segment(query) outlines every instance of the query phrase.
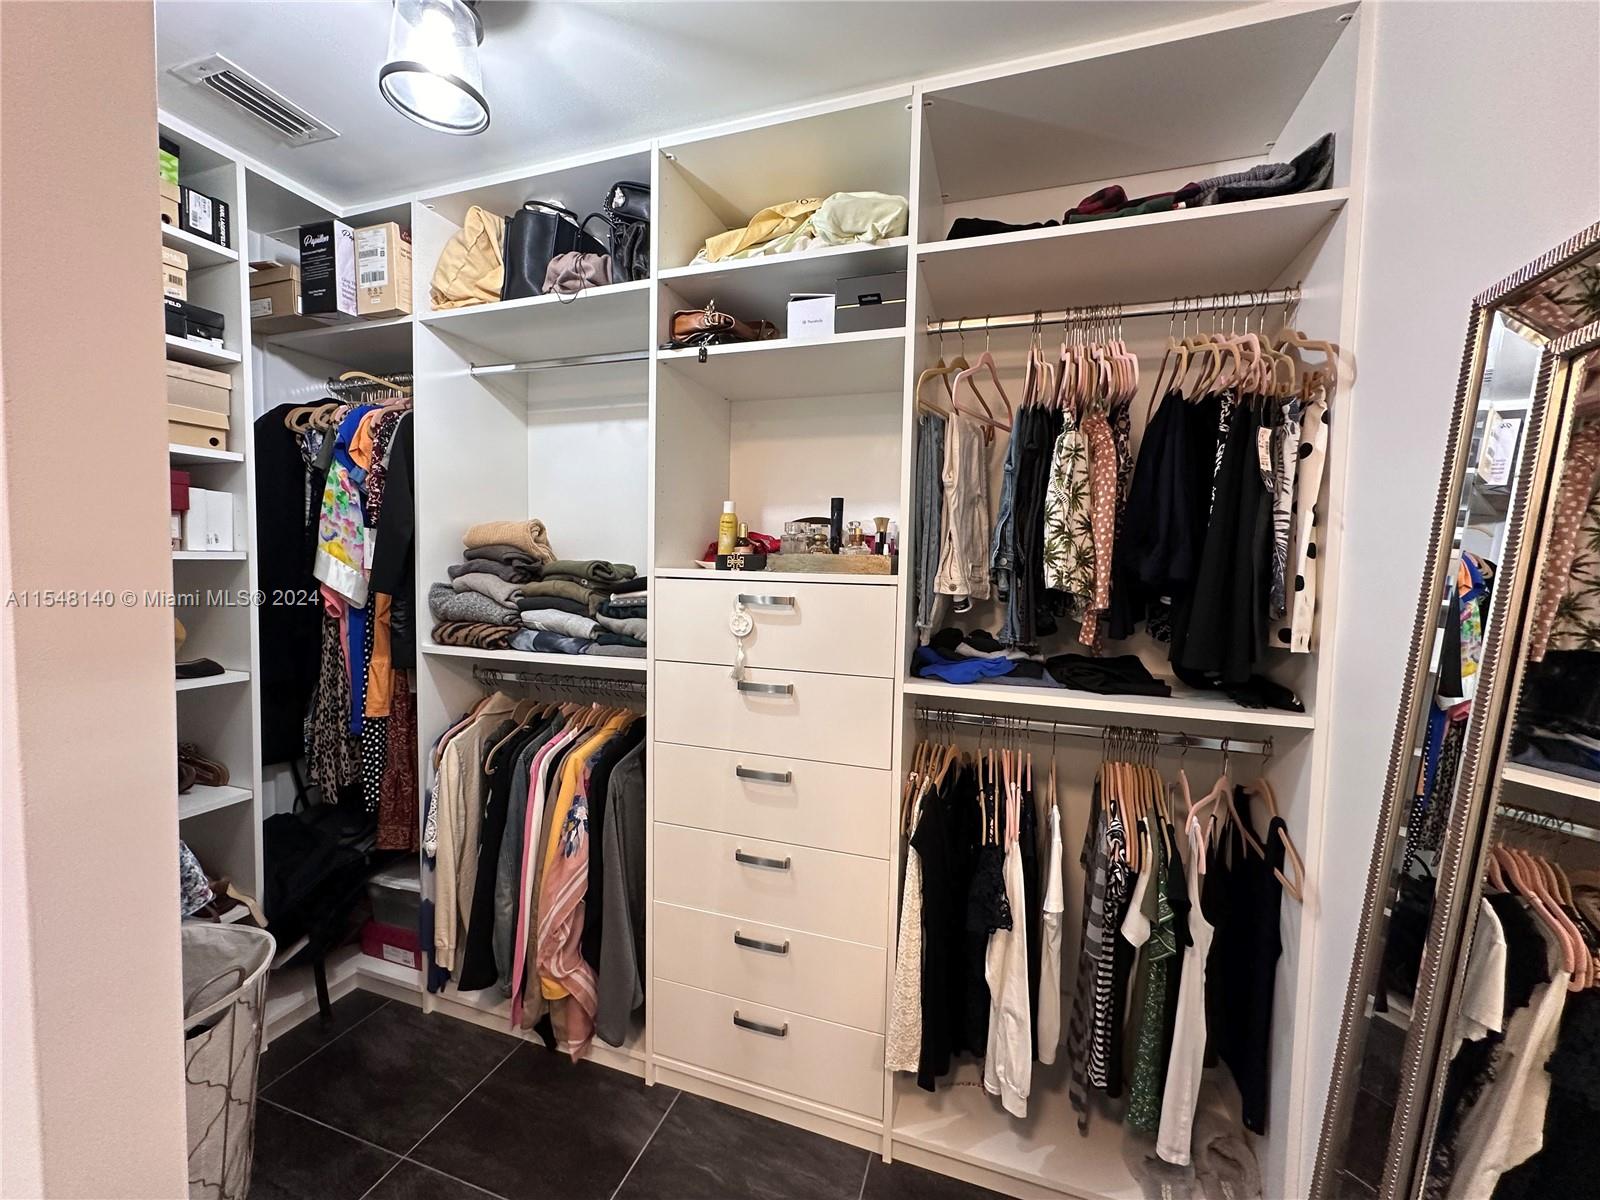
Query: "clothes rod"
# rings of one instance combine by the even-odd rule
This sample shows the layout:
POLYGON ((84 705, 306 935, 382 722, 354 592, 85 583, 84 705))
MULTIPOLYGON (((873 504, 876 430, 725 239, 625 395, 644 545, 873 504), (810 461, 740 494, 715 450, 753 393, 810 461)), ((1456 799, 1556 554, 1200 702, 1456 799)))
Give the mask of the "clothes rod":
POLYGON ((376 382, 372 379, 330 380, 324 385, 328 391, 339 392, 362 389, 380 389, 384 386, 398 387, 409 387, 412 383, 412 373, 404 373, 376 376, 382 382, 376 382))
POLYGON ((1059 736, 1101 739, 1122 729, 1138 729, 1140 733, 1153 734, 1156 745, 1270 756, 1273 751, 1273 740, 1251 740, 1192 735, 1187 733, 1158 731, 1120 724, 1094 725, 927 708, 919 705, 916 711, 917 719, 935 725, 955 725, 1016 730, 1059 736))
POLYGON ((1525 808, 1503 802, 1498 805, 1500 813, 1520 826, 1531 829, 1536 828, 1544 831, 1585 840, 1600 842, 1600 830, 1573 819, 1561 817, 1554 814, 1525 808))
POLYGON ((981 332, 1017 328, 1032 328, 1037 321, 1046 327, 1070 321, 1112 320, 1159 316, 1173 316, 1230 309, 1270 308, 1282 305, 1294 309, 1301 297, 1301 289, 1297 286, 1292 288, 1183 298, 1139 303, 1096 305, 1060 310, 997 316, 970 317, 948 320, 930 320, 927 324, 927 333, 981 332))
POLYGON ((584 355, 499 364, 473 365, 469 368, 469 374, 474 377, 531 372, 540 370, 595 366, 648 360, 649 351, 635 351, 607 354, 584 355))
POLYGON ((644 680, 553 672, 532 672, 474 666, 473 676, 481 685, 510 684, 527 687, 566 691, 584 694, 643 699, 645 691, 644 680))

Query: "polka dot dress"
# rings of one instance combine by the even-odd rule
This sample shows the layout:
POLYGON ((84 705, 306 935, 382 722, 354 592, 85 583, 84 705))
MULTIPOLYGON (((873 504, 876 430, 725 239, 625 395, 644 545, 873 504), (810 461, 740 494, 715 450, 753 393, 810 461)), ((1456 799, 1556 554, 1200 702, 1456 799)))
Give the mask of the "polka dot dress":
POLYGON ((1293 574, 1289 581, 1292 592, 1287 618, 1274 632, 1274 643, 1296 653, 1311 652, 1316 608, 1318 542, 1321 537, 1320 518, 1317 507, 1325 468, 1329 414, 1326 399, 1319 397, 1305 403, 1297 456, 1293 574))

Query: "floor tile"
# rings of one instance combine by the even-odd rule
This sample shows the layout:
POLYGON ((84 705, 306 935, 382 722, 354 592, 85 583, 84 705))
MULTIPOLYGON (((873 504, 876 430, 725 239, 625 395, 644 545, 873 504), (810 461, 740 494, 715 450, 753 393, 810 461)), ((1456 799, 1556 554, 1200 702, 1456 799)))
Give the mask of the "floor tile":
POLYGON ((434 1171, 414 1162, 407 1160, 402 1162, 369 1193, 366 1200, 490 1200, 492 1194, 434 1171))
POLYGON ((985 1200, 989 1198, 1003 1199, 1002 1194, 957 1179, 931 1172, 904 1162, 885 1163, 880 1156, 874 1155, 868 1172, 861 1200, 904 1200, 910 1196, 920 1200, 985 1200))
POLYGON ((320 1014, 310 1017, 275 1039, 262 1054, 259 1072, 259 1085, 265 1088, 319 1049, 389 1002, 388 998, 356 988, 333 1004, 326 1020, 320 1014))
POLYGON ((725 1200, 731 1197, 760 1197, 764 1200, 857 1200, 868 1156, 868 1151, 698 1096, 682 1094, 618 1193, 618 1200, 725 1200))
POLYGON ((357 1200, 397 1161, 396 1156, 267 1103, 257 1103, 254 1159, 250 1200, 357 1200))
POLYGON ((514 1039, 441 1014, 425 1015, 410 1005, 398 1002, 387 1005, 261 1093, 277 1103, 403 1154, 410 1149, 518 1044, 514 1039))
POLYGON ((526 1043, 409 1156, 512 1200, 608 1200, 677 1094, 671 1089, 647 1086, 631 1075, 587 1062, 572 1063, 568 1058, 526 1043))

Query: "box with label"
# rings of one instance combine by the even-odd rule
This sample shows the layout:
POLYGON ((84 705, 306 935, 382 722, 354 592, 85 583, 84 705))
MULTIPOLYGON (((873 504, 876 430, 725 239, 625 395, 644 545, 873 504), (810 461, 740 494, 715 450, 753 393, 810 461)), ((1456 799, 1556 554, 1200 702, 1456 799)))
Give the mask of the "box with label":
POLYGON ((838 309, 836 325, 839 332, 853 332, 904 327, 906 317, 906 272, 900 271, 840 279, 836 285, 838 309))
POLYGON ((337 220, 329 220, 299 227, 300 255, 301 309, 305 316, 358 316, 355 232, 353 228, 337 220))
POLYGON ((190 487, 189 492, 189 507, 183 518, 183 549, 187 551, 216 552, 233 550, 233 499, 230 493, 190 487))
POLYGON ((223 314, 167 295, 164 299, 167 333, 176 337, 201 339, 220 343, 223 337, 224 323, 223 314))
POLYGON ((231 245, 229 207, 227 203, 185 186, 180 186, 178 226, 186 231, 226 247, 231 245))
POLYGON ((361 228, 356 231, 356 245, 358 280, 358 313, 364 317, 379 318, 400 316, 411 313, 412 251, 409 234, 394 221, 383 224, 361 228))
POLYGON ((230 412, 232 380, 229 374, 207 368, 168 360, 166 364, 167 386, 167 397, 169 404, 219 414, 226 418, 230 412))
POLYGON ((162 250, 162 266, 187 272, 189 266, 189 261, 187 253, 178 249, 164 246, 162 250))
POLYGON ((180 405, 169 405, 169 444, 225 451, 228 447, 228 419, 226 415, 180 405))
POLYGON ((177 185, 179 180, 180 162, 180 147, 175 141, 162 137, 158 137, 158 170, 159 178, 162 182, 177 185))
POLYGON ((187 300, 187 269, 171 266, 164 263, 162 269, 162 283, 163 295, 182 300, 187 300))
POLYGON ((368 956, 420 970, 422 966, 419 937, 415 927, 409 928, 370 920, 363 925, 361 938, 363 953, 368 956))
POLYGON ((812 340, 833 336, 835 325, 835 300, 832 294, 817 293, 813 294, 791 294, 787 307, 787 337, 791 340, 812 340))

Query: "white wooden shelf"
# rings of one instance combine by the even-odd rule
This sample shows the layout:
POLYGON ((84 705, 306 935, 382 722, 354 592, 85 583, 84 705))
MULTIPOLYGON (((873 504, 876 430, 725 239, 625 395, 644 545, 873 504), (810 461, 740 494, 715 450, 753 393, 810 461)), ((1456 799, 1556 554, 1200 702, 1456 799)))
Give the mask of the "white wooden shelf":
POLYGON ((177 692, 184 692, 215 687, 247 683, 251 677, 247 672, 227 670, 220 674, 195 678, 177 679, 175 684, 177 692))
POLYGON ((792 253, 694 265, 661 271, 657 278, 688 304, 703 304, 715 299, 720 310, 746 318, 781 319, 790 293, 833 292, 841 278, 905 270, 909 238, 901 237, 878 243, 861 243, 824 247, 792 253))
POLYGON ((508 649, 483 649, 472 647, 437 645, 425 645, 420 648, 425 655, 460 658, 512 667, 545 668, 555 671, 570 670, 609 674, 645 674, 647 661, 642 658, 600 655, 532 652, 508 649))
POLYGON ((595 354, 645 350, 649 343, 650 280, 644 280, 591 289, 572 297, 546 295, 424 314, 418 320, 425 327, 472 344, 476 349, 466 355, 475 366, 595 354))
POLYGON ((1600 804, 1600 783, 1548 769, 1511 763, 1502 770, 1502 778, 1505 783, 1572 800, 1579 800, 1600 804))
POLYGON ((216 348, 209 344, 198 341, 167 334, 165 340, 168 359, 200 366, 221 367, 236 365, 243 361, 240 352, 224 348, 216 348))
POLYGON ((1309 193, 925 244, 917 249, 923 279, 937 315, 947 319, 1086 305, 1168 300, 1178 296, 1267 289, 1281 284, 1283 273, 1346 205, 1349 189, 1335 188, 1309 193))
POLYGON ((195 784, 188 792, 177 795, 180 821, 207 813, 249 802, 253 796, 249 789, 230 785, 214 786, 195 784))
POLYGON ((1053 1067, 1034 1063, 1026 1120, 1013 1119, 981 1085, 981 1065, 962 1061, 932 1094, 919 1089, 906 1076, 897 1078, 892 1130, 897 1155, 914 1164, 924 1161, 914 1151, 922 1150, 1069 1195, 1104 1200, 1139 1200, 1143 1193, 1127 1164, 1127 1155, 1140 1153, 1135 1147, 1124 1147, 1128 1135, 1123 1125, 1102 1111, 1094 1113, 1086 1134, 1080 1134, 1068 1096, 1064 1050, 1053 1067), (911 1147, 913 1152, 902 1154, 900 1147, 911 1147))
POLYGON ((657 568, 651 572, 655 578, 725 580, 732 578, 751 581, 753 587, 762 582, 795 583, 819 583, 882 586, 895 586, 899 581, 899 576, 894 574, 883 575, 869 574, 769 571, 738 572, 689 566, 657 568))
POLYGON ((1057 688, 995 684, 953 684, 934 679, 917 677, 906 680, 903 692, 914 699, 959 706, 962 702, 987 708, 1052 709, 1067 713, 1080 712, 1123 718, 1142 718, 1175 722, 1200 722, 1215 726, 1302 731, 1314 728, 1314 715, 1267 709, 1243 708, 1220 693, 1196 693, 1169 679, 1174 694, 1169 697, 1117 696, 1057 688))
POLYGON ((360 319, 288 332, 262 335, 268 345, 314 356, 336 362, 347 368, 356 368, 378 373, 410 370, 412 356, 411 315, 379 319, 360 319))
POLYGON ((245 551, 194 551, 176 550, 172 552, 173 561, 244 561, 247 556, 245 551))
POLYGON ((239 261, 239 252, 188 232, 174 225, 162 221, 161 226, 163 246, 183 251, 188 257, 188 270, 195 271, 239 261))
POLYGON ((245 456, 240 452, 218 450, 206 447, 198 447, 175 444, 169 444, 169 457, 171 462, 177 464, 238 463, 243 462, 245 456))
POLYGON ((698 362, 699 349, 694 347, 663 351, 658 355, 661 364, 716 393, 733 400, 749 400, 899 393, 903 387, 905 334, 901 328, 838 334, 817 340, 782 339, 708 347, 706 363, 698 362))

